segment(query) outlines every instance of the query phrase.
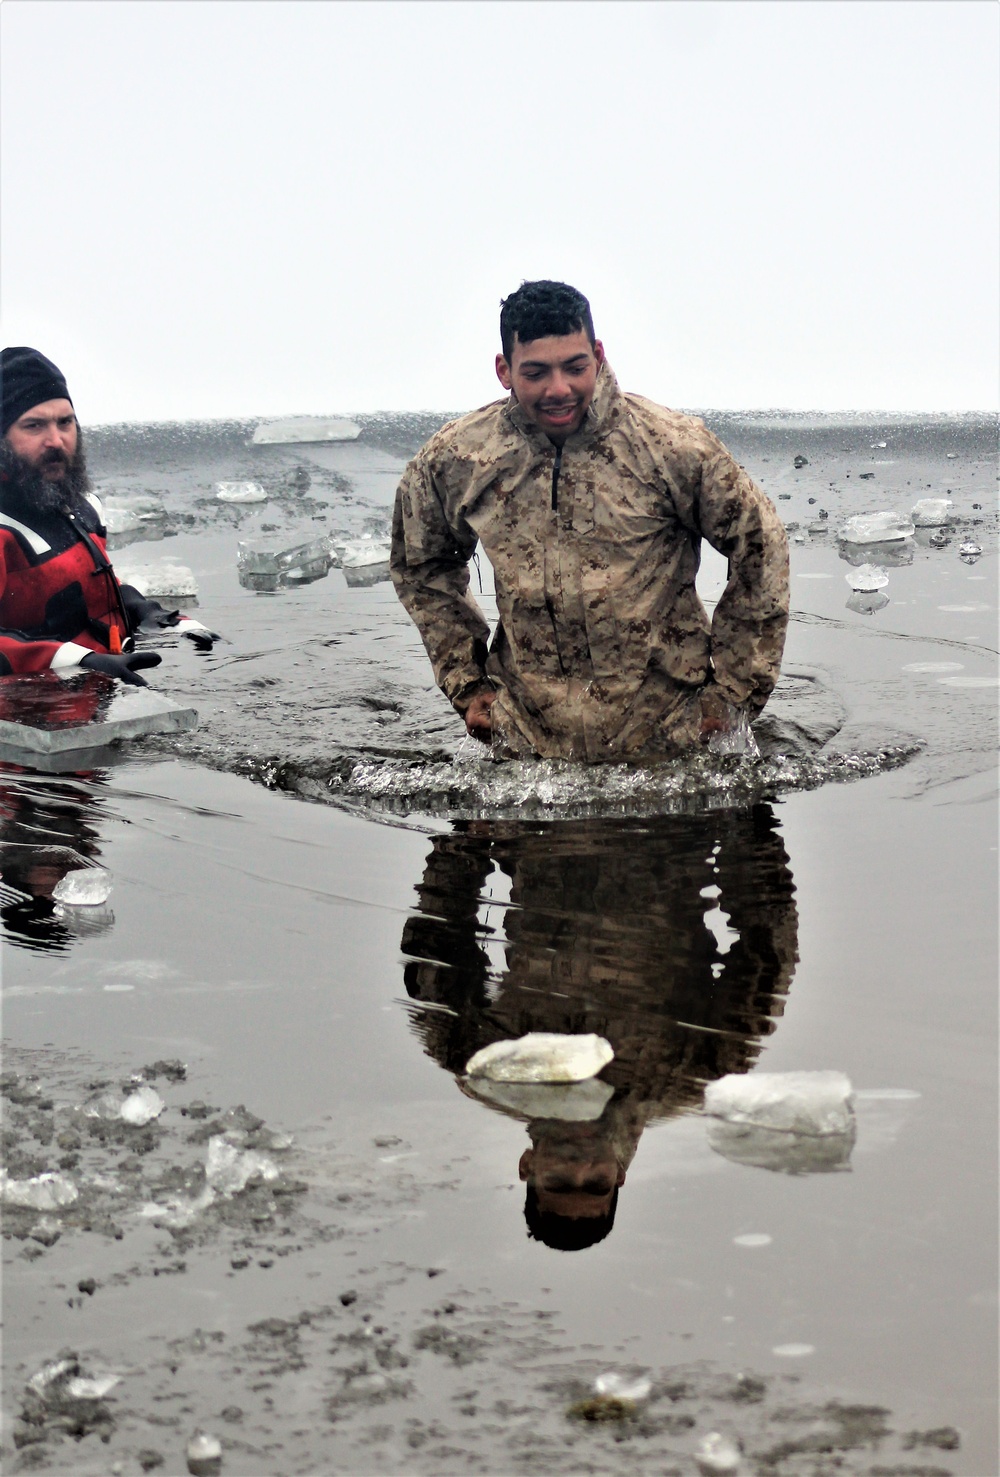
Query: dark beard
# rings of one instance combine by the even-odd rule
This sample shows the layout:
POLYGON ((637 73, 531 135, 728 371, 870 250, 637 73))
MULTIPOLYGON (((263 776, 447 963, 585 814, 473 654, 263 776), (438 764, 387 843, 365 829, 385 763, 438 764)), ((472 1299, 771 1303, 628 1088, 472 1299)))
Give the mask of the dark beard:
POLYGON ((6 504, 16 504, 28 512, 67 512, 76 510, 91 486, 86 464, 82 432, 78 432, 77 450, 71 462, 61 455, 49 454, 49 465, 58 460, 65 468, 64 475, 56 480, 47 480, 39 468, 33 466, 11 448, 6 439, 0 440, 0 499, 6 504))

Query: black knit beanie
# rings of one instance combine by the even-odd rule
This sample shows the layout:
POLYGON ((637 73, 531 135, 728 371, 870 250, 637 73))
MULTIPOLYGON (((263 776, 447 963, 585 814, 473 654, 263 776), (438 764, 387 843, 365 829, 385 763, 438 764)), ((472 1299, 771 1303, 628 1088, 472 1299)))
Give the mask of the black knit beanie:
POLYGON ((53 399, 67 399, 72 404, 64 376, 54 364, 37 350, 27 347, 8 347, 0 351, 0 404, 2 408, 2 425, 0 435, 5 435, 12 424, 33 407, 53 399))

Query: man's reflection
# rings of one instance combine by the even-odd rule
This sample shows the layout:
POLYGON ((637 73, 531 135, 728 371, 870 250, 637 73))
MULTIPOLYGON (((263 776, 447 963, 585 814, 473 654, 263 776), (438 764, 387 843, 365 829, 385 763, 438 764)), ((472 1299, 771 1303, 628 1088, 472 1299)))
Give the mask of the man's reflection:
POLYGON ((532 1032, 597 1033, 611 1042, 616 1058, 600 1075, 614 1092, 603 1108, 594 1083, 555 1115, 546 1107, 546 1087, 489 1089, 489 1085, 459 1080, 464 1091, 526 1121, 531 1145, 520 1158, 528 1233, 552 1246, 574 1250, 603 1239, 613 1226, 618 1195, 646 1124, 700 1104, 705 1082, 751 1068, 783 1005, 797 959, 797 917, 788 860, 770 806, 761 804, 748 811, 656 818, 644 821, 470 822, 434 840, 418 895, 420 909, 405 925, 402 941, 412 1020, 428 1054, 461 1080, 467 1060, 484 1045, 532 1032), (510 900, 502 914, 489 892, 500 892, 509 878, 510 900))
POLYGON ((114 917, 107 908, 75 909, 73 926, 62 917, 53 897, 54 890, 67 873, 99 858, 101 837, 95 823, 101 818, 101 798, 94 790, 104 781, 101 772, 56 777, 44 776, 12 764, 0 764, 0 876, 4 885, 0 893, 0 914, 7 940, 36 950, 65 951, 79 932, 91 932, 111 926, 114 917))

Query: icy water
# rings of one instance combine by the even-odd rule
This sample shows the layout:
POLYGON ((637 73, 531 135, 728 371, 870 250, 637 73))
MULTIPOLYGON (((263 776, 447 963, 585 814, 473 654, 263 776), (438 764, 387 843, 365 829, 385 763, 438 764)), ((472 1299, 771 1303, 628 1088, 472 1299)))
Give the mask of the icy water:
MULTIPOLYGON (((462 737, 388 583, 349 584, 343 572, 268 596, 238 585, 237 541, 381 534, 398 471, 435 418, 369 418, 353 446, 248 449, 248 427, 122 429, 90 435, 91 464, 104 492, 162 497, 168 537, 120 548, 118 560, 169 557, 195 570, 202 618, 229 638, 207 657, 167 640, 156 687, 202 712, 197 734, 136 742, 104 769, 68 776, 5 768, 0 774, 6 1162, 18 1182, 54 1171, 77 1195, 57 1208, 5 1206, 4 1470, 182 1473, 197 1428, 222 1441, 222 1473, 695 1473, 698 1443, 718 1431, 742 1446, 744 1473, 993 1476, 997 1466, 996 473, 992 427, 978 419, 868 421, 717 417, 719 431, 776 500, 793 531, 793 612, 782 687, 758 733, 762 757, 653 768, 496 764, 462 737), (614 1045, 610 1103, 565 1152, 607 1141, 628 1165, 609 1235, 582 1250, 557 1250, 528 1235, 520 1157, 552 1129, 524 1102, 496 1103, 460 1079, 473 1050, 528 1030, 597 1031, 614 1045), (756 1068, 773 1072, 840 1069, 855 1086, 856 1139, 843 1157, 755 1162, 699 1112, 705 1082, 756 1068), (836 528, 850 515, 948 492, 958 520, 942 548, 923 530, 901 547, 853 552, 887 568, 889 603, 870 615, 854 608, 836 528), (51 892, 80 861, 108 869, 114 886, 103 907, 60 907, 51 892), (593 1404, 595 1378, 609 1372, 650 1381, 635 1407, 593 1404), (146 1125, 110 1116, 141 1077, 165 1105, 146 1125), (267 504, 224 508, 212 495, 216 480, 261 482, 267 504), (985 550, 972 564, 957 555, 967 537, 985 550)), ((718 592, 719 562, 705 558, 704 596, 718 592)))

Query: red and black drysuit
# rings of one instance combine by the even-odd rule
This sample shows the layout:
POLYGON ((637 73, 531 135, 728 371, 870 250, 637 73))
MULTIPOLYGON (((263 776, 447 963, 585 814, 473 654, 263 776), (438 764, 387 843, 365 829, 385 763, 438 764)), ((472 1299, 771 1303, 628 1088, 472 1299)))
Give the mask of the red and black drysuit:
POLYGON ((76 668, 89 652, 118 652, 129 647, 131 634, 145 617, 160 608, 156 602, 147 601, 131 586, 119 584, 107 556, 106 537, 100 500, 91 493, 78 501, 72 516, 52 509, 25 509, 22 503, 0 493, 0 676, 38 673, 76 668))

